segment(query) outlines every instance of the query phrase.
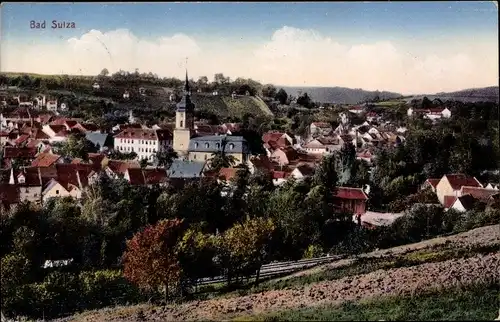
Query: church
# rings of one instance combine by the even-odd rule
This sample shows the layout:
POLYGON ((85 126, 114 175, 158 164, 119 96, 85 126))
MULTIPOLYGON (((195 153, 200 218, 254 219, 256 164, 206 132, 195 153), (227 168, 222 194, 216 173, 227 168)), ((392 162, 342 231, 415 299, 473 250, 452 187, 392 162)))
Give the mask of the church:
POLYGON ((246 162, 251 153, 247 141, 241 136, 229 136, 223 135, 203 136, 197 137, 195 133, 194 124, 194 110, 195 106, 191 99, 191 93, 188 80, 188 75, 186 70, 186 77, 183 96, 181 100, 176 106, 176 115, 175 126, 173 136, 173 150, 177 153, 180 158, 191 161, 206 161, 210 159, 213 153, 219 152, 223 147, 225 153, 234 157, 238 164, 246 162))

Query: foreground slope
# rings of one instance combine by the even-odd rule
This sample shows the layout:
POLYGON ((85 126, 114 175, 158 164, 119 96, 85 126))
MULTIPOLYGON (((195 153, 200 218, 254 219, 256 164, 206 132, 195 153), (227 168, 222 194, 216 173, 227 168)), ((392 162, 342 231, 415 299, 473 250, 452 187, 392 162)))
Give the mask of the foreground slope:
MULTIPOLYGON (((457 235, 445 237, 363 255, 366 260, 385 261, 382 270, 375 265, 372 271, 365 268, 362 274, 344 274, 332 279, 310 284, 305 283, 297 284, 277 290, 270 290, 247 295, 213 299, 204 301, 194 301, 175 306, 157 307, 146 305, 116 308, 84 313, 67 320, 76 321, 137 321, 138 312, 142 312, 147 320, 210 320, 231 319, 240 316, 263 314, 290 309, 305 308, 312 308, 324 305, 333 305, 353 301, 366 300, 391 296, 401 297, 438 288, 443 289, 472 285, 480 281, 491 283, 500 279, 500 255, 497 250, 500 243, 500 225, 495 225, 477 229, 457 235), (407 260, 403 265, 394 265, 403 258, 394 256, 403 256, 407 259, 412 258, 413 262, 407 260), (451 250, 455 257, 447 260, 450 256, 439 258, 439 254, 449 254, 451 250)), ((343 262, 331 263, 321 267, 323 271, 335 271, 339 269, 348 269, 353 263, 345 260, 343 262)), ((305 274, 317 274, 319 270, 308 270, 305 274)))

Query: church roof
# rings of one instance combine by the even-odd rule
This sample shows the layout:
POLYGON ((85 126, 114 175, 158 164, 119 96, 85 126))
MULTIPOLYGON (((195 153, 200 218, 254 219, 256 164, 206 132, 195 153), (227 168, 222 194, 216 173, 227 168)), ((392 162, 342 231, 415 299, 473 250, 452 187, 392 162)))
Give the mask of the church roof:
POLYGON ((223 139, 226 139, 227 143, 225 150, 228 153, 250 153, 247 141, 241 136, 211 135, 213 136, 204 136, 200 137, 192 138, 189 143, 189 152, 208 152, 212 153, 216 152, 221 151, 223 139))
POLYGON ((186 77, 184 89, 184 94, 180 102, 177 103, 176 107, 177 111, 186 111, 184 110, 193 111, 194 109, 194 105, 191 100, 190 97, 190 91, 188 78, 187 69, 186 71, 186 77))

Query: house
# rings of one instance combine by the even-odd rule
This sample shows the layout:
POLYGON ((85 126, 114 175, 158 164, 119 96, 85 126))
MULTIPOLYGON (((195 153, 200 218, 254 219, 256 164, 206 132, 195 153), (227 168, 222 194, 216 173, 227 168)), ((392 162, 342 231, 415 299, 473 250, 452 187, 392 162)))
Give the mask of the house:
POLYGON ((92 86, 94 90, 99 90, 100 88, 100 87, 99 83, 95 82, 92 86))
MULTIPOLYGON (((469 194, 458 197, 448 198, 447 198, 444 206, 445 210, 447 210, 452 209, 460 212, 464 212, 473 209, 475 202, 476 204, 476 199, 469 194)), ((447 196, 450 197, 452 196, 447 196)))
POLYGON ((34 167, 49 167, 53 166, 57 163, 64 163, 63 158, 59 155, 45 152, 43 153, 39 153, 36 158, 32 161, 31 166, 34 167))
POLYGON ((41 94, 35 97, 36 107, 38 108, 42 108, 46 106, 46 96, 41 94))
POLYGON ((337 186, 334 196, 336 210, 337 209, 344 212, 362 215, 366 212, 366 204, 368 197, 365 193, 362 188, 338 187, 337 186))
POLYGON ((19 199, 21 202, 26 201, 38 204, 42 202, 42 187, 43 183, 40 168, 36 167, 25 167, 20 170, 16 171, 11 168, 9 181, 9 185, 16 185, 19 189, 19 199))
POLYGON ((167 182, 167 172, 165 169, 153 168, 148 169, 134 168, 128 168, 124 175, 124 179, 128 181, 132 185, 143 185, 147 186, 160 185, 165 185, 167 182))
POLYGON ((313 139, 306 144, 301 147, 306 153, 315 154, 326 154, 328 150, 327 146, 322 143, 317 139, 313 139))
POLYGON ((367 113, 366 114, 366 120, 369 122, 379 121, 381 118, 382 117, 375 112, 371 111, 367 113))
POLYGON ((0 147, 5 145, 10 139, 9 136, 10 130, 0 130, 0 147))
POLYGON ((297 180, 302 180, 305 178, 313 176, 315 171, 314 167, 309 164, 305 163, 303 163, 299 165, 290 173, 290 177, 291 177, 297 180))
MULTIPOLYGON (((472 177, 462 174, 447 174, 442 177, 439 182, 436 186, 436 192, 438 199, 442 205, 445 205, 445 197, 456 197, 461 196, 461 192, 462 186, 473 187, 482 187, 481 183, 474 177, 472 177)), ((446 198, 448 203, 451 202, 452 198, 446 198)))
POLYGON ((125 99, 127 99, 131 96, 130 95, 128 91, 125 91, 123 95, 124 100, 125 99))
POLYGON ((264 146, 265 149, 269 151, 269 152, 268 156, 273 150, 290 146, 292 146, 294 142, 294 139, 289 135, 287 133, 275 131, 270 131, 263 134, 262 139, 264 146))
POLYGON ((135 152, 138 159, 144 159, 153 160, 157 152, 166 150, 172 146, 173 135, 170 131, 166 130, 138 129, 136 128, 128 128, 114 136, 114 149, 123 153, 128 153, 135 152))
POLYGON ((459 195, 463 196, 466 195, 470 195, 475 199, 485 202, 491 197, 495 195, 499 194, 499 191, 494 189, 487 189, 482 187, 466 186, 462 186, 459 195))
POLYGON ((260 155, 258 156, 254 156, 250 157, 246 164, 248 168, 250 173, 253 174, 257 172, 258 171, 272 171, 274 167, 273 166, 268 156, 264 155, 260 155))
POLYGON ((15 147, 7 146, 4 147, 2 164, 3 163, 4 167, 9 168, 11 167, 14 160, 22 164, 28 164, 32 162, 36 158, 37 152, 37 148, 23 147, 15 147))
POLYGON ((107 165, 109 161, 105 154, 99 153, 89 153, 88 156, 88 161, 84 163, 84 160, 77 158, 74 159, 70 162, 73 164, 78 164, 82 163, 87 164, 91 164, 92 166, 93 171, 97 173, 104 169, 107 165))
POLYGON ((437 185, 441 179, 435 179, 429 178, 431 179, 427 179, 423 184, 422 183, 421 190, 430 189, 433 191, 431 192, 436 192, 436 189, 437 185))
POLYGON ((127 169, 132 168, 140 168, 140 164, 136 161, 130 160, 108 160, 107 162, 103 162, 102 165, 107 176, 112 179, 117 179, 124 176, 126 172, 127 169))
POLYGON ((314 122, 310 124, 309 128, 309 132, 310 136, 314 137, 321 136, 326 136, 330 135, 333 131, 331 124, 324 122, 314 122))
POLYGON ((56 164, 57 177, 50 180, 44 187, 42 194, 42 199, 44 203, 51 198, 58 197, 71 197, 77 199, 81 199, 84 188, 89 185, 89 177, 93 171, 91 164, 56 164))
POLYGON ((205 161, 211 159, 213 154, 222 151, 223 147, 223 140, 226 140, 225 153, 227 155, 233 156, 237 164, 246 163, 248 157, 251 153, 247 141, 241 136, 222 136, 216 135, 214 136, 208 136, 192 138, 189 142, 188 153, 188 159, 191 161, 205 161))
POLYGON ((272 181, 275 186, 277 186, 281 185, 287 181, 290 176, 290 173, 285 171, 272 171, 271 176, 272 174, 272 181))
POLYGON ((174 179, 188 179, 199 178, 203 176, 203 171, 206 165, 206 162, 201 160, 197 161, 181 160, 174 160, 171 165, 167 172, 169 178, 174 179))
POLYGON ((348 111, 351 113, 355 114, 359 114, 363 112, 364 112, 364 108, 361 106, 351 106, 353 107, 349 107, 348 111))
POLYGON ((293 161, 299 159, 299 154, 294 148, 289 146, 284 148, 279 148, 275 150, 271 153, 270 159, 271 161, 276 163, 281 166, 283 166, 287 165, 293 161))
POLYGON ((139 94, 145 96, 146 94, 146 89, 142 87, 140 88, 139 89, 139 94))
POLYGON ((89 133, 101 133, 101 131, 99 127, 95 124, 91 123, 75 122, 77 123, 73 125, 72 124, 71 129, 75 129, 82 133, 86 134, 89 133))
POLYGON ((451 111, 447 108, 441 108, 419 109, 414 109, 410 107, 407 111, 407 115, 410 117, 417 115, 422 115, 426 118, 433 120, 434 120, 442 118, 450 118, 451 116, 451 111))
POLYGON ((46 135, 50 136, 48 140, 50 143, 55 142, 62 142, 66 140, 68 136, 68 131, 67 126, 69 125, 64 124, 58 125, 51 124, 47 125, 43 125, 42 130, 46 135))
POLYGON ((62 111, 66 111, 68 108, 68 104, 64 102, 60 104, 60 110, 62 111))
POLYGON ((368 164, 372 164, 374 157, 370 150, 366 149, 366 150, 356 153, 356 159, 358 160, 367 162, 368 164))

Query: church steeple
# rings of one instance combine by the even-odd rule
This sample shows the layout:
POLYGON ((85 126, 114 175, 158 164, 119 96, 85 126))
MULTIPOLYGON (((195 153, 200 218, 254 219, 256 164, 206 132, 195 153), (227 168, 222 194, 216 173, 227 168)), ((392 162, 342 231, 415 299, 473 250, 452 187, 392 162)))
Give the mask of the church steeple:
POLYGON ((184 91, 185 89, 185 95, 190 95, 190 90, 189 86, 188 73, 187 68, 186 70, 185 86, 184 91))

